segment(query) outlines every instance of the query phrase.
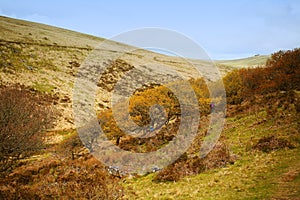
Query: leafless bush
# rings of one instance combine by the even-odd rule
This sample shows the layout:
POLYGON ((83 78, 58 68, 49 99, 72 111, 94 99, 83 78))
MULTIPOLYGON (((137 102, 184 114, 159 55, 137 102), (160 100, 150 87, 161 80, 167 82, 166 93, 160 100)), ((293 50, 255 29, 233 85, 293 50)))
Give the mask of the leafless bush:
POLYGON ((9 171, 21 158, 25 158, 33 154, 36 150, 41 148, 43 143, 43 136, 42 132, 50 125, 51 120, 50 115, 51 113, 49 108, 39 95, 35 95, 23 86, 17 85, 11 86, 0 86, 0 173, 2 174, 9 171))

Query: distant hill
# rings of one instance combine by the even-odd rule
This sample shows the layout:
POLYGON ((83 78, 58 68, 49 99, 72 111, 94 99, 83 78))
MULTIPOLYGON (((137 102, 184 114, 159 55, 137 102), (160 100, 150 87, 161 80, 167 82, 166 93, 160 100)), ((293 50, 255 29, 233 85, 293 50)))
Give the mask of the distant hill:
POLYGON ((216 60, 215 62, 218 64, 224 65, 236 68, 254 67, 259 66, 264 66, 268 58, 270 58, 270 56, 268 55, 256 55, 256 56, 245 58, 233 60, 216 60))

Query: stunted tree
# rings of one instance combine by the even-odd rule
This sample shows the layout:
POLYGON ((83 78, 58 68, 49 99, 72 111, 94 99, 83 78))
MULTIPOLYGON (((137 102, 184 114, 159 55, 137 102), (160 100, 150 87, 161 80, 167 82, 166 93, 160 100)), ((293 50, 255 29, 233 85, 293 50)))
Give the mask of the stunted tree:
POLYGON ((50 109, 45 102, 41 100, 41 96, 35 95, 23 86, 17 85, 6 87, 4 86, 0 87, 0 173, 8 172, 21 158, 25 158, 33 154, 37 150, 41 148, 43 143, 43 131, 51 124, 50 109))

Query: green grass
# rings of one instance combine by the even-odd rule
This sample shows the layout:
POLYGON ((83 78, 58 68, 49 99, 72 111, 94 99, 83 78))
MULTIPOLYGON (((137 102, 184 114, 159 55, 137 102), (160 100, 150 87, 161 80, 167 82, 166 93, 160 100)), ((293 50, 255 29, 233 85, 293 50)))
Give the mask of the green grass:
POLYGON ((36 90, 41 92, 50 94, 54 92, 55 86, 50 85, 45 83, 34 82, 34 85, 32 87, 36 90))
POLYGON ((67 136, 75 133, 74 132, 73 130, 72 130, 61 130, 56 133, 63 136, 67 136))
POLYGON ((63 141, 65 141, 71 138, 76 136, 77 134, 76 130, 67 130, 63 131, 60 131, 59 134, 63 136, 63 141))
POLYGON ((129 180, 124 184, 128 191, 132 191, 134 193, 128 195, 129 199, 133 198, 144 199, 266 199, 271 197, 275 192, 278 179, 280 179, 280 175, 286 171, 288 166, 297 162, 300 158, 300 153, 299 149, 294 150, 283 150, 269 154, 254 154, 250 156, 242 158, 233 165, 217 170, 210 171, 193 177, 186 177, 185 179, 175 183, 152 183, 153 174, 136 180, 129 180))
POLYGON ((299 146, 294 149, 281 149, 267 154, 250 148, 262 137, 266 135, 277 134, 280 138, 290 134, 297 124, 296 120, 288 119, 279 119, 282 124, 276 128, 275 124, 279 121, 270 120, 260 123, 266 116, 266 112, 262 111, 256 114, 243 115, 227 119, 227 126, 223 133, 226 137, 231 149, 234 154, 238 155, 238 159, 235 163, 224 168, 212 170, 192 177, 187 177, 177 182, 161 183, 155 183, 151 181, 156 174, 151 174, 141 178, 135 179, 127 179, 124 185, 127 191, 126 198, 131 199, 269 199, 275 196, 280 196, 285 193, 289 193, 290 188, 294 188, 296 192, 300 185, 299 177, 289 184, 294 187, 285 187, 280 194, 276 193, 281 186, 279 183, 283 174, 294 168, 299 164, 300 156, 300 150, 299 146), (282 122, 286 120, 291 120, 288 125, 282 122))

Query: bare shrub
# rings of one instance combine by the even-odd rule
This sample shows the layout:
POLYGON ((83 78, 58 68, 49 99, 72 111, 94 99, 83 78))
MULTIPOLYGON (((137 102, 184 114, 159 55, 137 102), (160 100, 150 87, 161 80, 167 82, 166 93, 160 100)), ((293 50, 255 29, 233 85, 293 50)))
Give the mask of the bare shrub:
POLYGON ((28 90, 23 86, 19 85, 9 86, 10 87, 1 86, 0 89, 0 173, 2 174, 9 171, 20 159, 28 157, 43 146, 43 136, 42 132, 51 124, 50 109, 44 101, 42 101, 39 95, 35 95, 28 90))

